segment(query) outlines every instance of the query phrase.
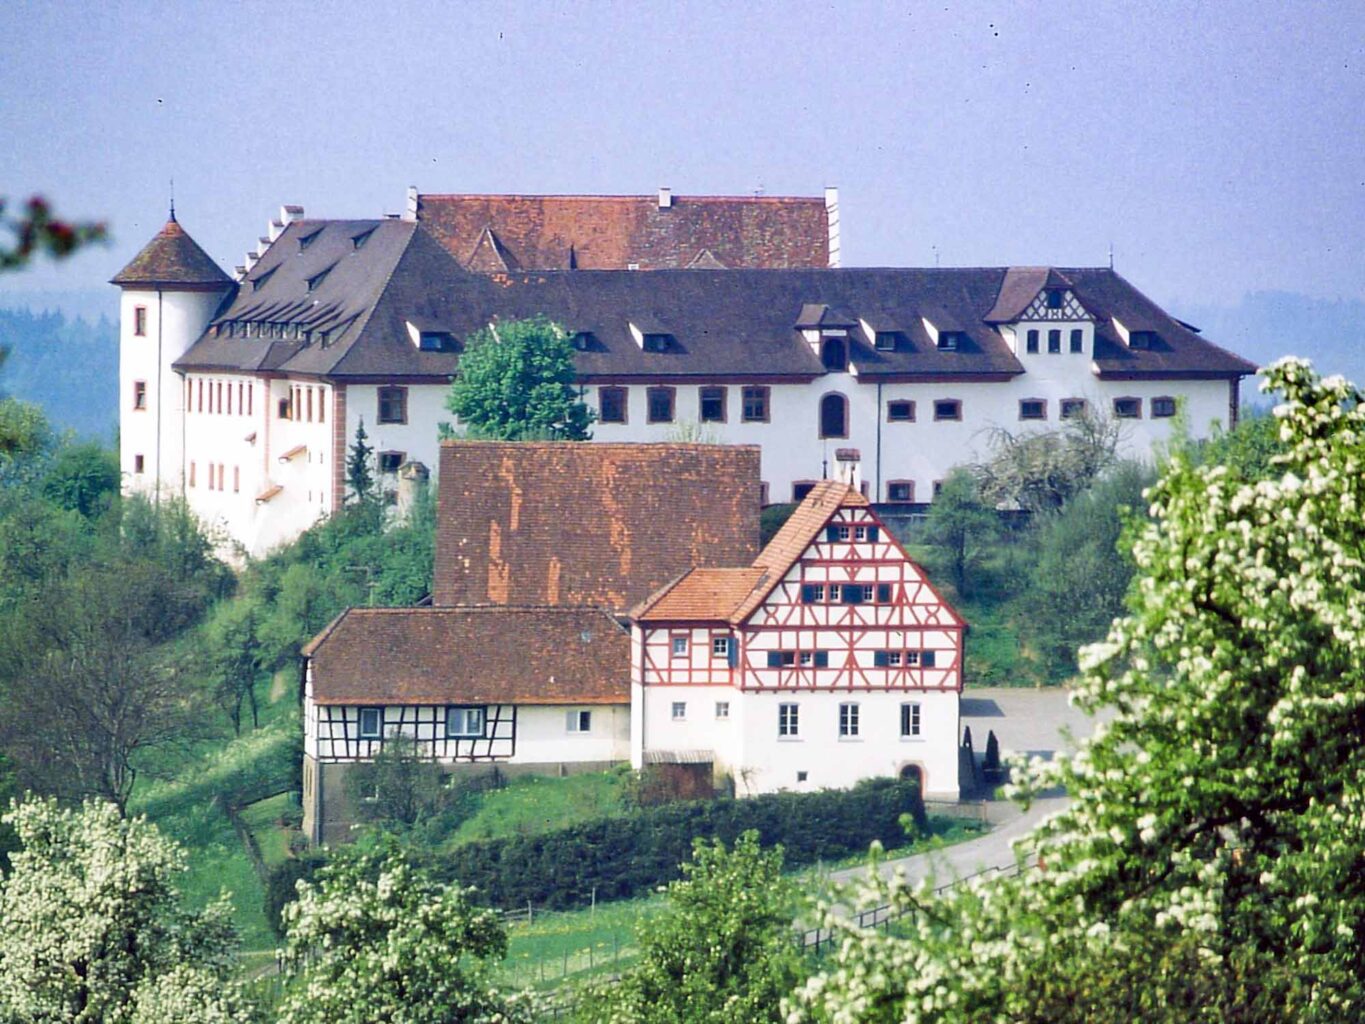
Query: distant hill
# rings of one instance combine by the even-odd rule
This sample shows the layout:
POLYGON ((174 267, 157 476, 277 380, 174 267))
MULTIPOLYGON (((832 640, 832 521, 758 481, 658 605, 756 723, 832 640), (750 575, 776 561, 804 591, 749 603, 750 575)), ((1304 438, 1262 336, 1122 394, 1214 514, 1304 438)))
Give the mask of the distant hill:
POLYGON ((95 320, 71 319, 61 312, 31 312, 27 309, 0 310, 0 344, 11 351, 0 373, 0 391, 40 405, 58 430, 73 430, 80 436, 112 443, 116 436, 118 416, 118 329, 116 320, 103 316, 95 320))

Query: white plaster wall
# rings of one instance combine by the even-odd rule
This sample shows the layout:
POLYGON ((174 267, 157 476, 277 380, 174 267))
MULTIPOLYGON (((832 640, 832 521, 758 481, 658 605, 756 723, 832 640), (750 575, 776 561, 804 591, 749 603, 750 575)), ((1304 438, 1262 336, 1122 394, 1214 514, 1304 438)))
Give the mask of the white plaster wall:
POLYGON ((628 704, 613 705, 518 705, 516 751, 509 763, 540 763, 630 761, 630 728, 631 710, 628 704), (567 713, 581 710, 591 711, 591 730, 586 733, 570 733, 567 728, 567 713))
POLYGON ((958 799, 959 697, 955 691, 845 692, 792 691, 781 693, 745 691, 731 712, 740 728, 742 752, 735 778, 738 792, 752 794, 782 790, 803 791, 849 787, 865 777, 898 776, 905 765, 917 764, 923 773, 926 797, 958 799), (921 704, 921 737, 903 739, 900 735, 900 706, 903 702, 921 704), (858 703, 861 734, 856 738, 839 737, 839 704, 858 703), (799 735, 795 738, 778 737, 780 703, 796 703, 799 708, 799 735), (804 782, 796 781, 801 770, 808 774, 804 782))
POLYGON ((733 773, 740 765, 741 748, 738 718, 741 692, 733 687, 718 685, 657 685, 644 687, 641 712, 644 751, 711 751, 720 766, 733 773), (716 716, 716 702, 729 702, 729 718, 721 719, 716 716), (685 704, 684 718, 672 718, 673 703, 685 704))
MULTIPOLYGON (((350 384, 346 390, 346 416, 345 449, 338 456, 344 461, 359 424, 363 419, 368 443, 376 452, 399 451, 405 453, 406 460, 420 462, 429 468, 433 482, 439 471, 439 426, 441 422, 455 423, 455 417, 444 407, 449 385, 407 385, 407 424, 380 423, 378 415, 378 384, 350 384)), ((380 487, 390 490, 397 487, 396 474, 379 477, 380 487)))

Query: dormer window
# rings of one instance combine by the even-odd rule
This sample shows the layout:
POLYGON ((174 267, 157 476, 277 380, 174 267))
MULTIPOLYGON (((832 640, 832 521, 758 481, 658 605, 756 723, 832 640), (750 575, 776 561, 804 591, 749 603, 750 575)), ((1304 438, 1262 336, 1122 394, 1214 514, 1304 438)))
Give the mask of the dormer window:
POLYGON ((593 343, 594 337, 592 332, 588 331, 577 331, 570 335, 570 343, 573 349, 577 351, 587 351, 593 343))
POLYGON ((252 292, 260 291, 279 269, 278 265, 261 274, 252 281, 252 292))
POLYGON ((352 237, 353 249, 357 251, 361 249, 374 233, 375 228, 371 228, 352 237))
POLYGON ((323 228, 320 227, 305 235, 299 236, 299 252, 305 251, 318 237, 322 232, 323 228))
POLYGON ((1062 309, 1064 301, 1064 291, 1060 289, 1047 289, 1045 293, 1046 308, 1055 310, 1062 309))
POLYGON ((877 351, 895 351, 898 347, 898 338, 899 332, 893 331, 877 331, 874 340, 874 346, 877 351))
POLYGON ((939 331, 937 346, 940 351, 955 351, 964 346, 966 339, 966 332, 956 331, 939 331))
POLYGON ((456 346, 453 334, 443 331, 423 331, 419 332, 418 347, 420 351, 441 352, 454 351, 456 346))
POLYGON ((1158 336, 1156 332, 1145 330, 1135 330, 1130 332, 1129 339, 1129 348, 1136 350, 1149 350, 1156 347, 1158 336))
POLYGON ((832 372, 845 372, 848 368, 848 350, 846 336, 831 336, 827 334, 822 337, 821 350, 821 361, 825 369, 832 372))
POLYGON ((316 290, 325 280, 333 268, 329 266, 312 277, 308 279, 306 283, 307 291, 311 292, 316 290))
POLYGON ((647 333, 643 335, 642 348, 644 351, 655 352, 664 352, 668 350, 671 340, 671 335, 664 333, 647 333))

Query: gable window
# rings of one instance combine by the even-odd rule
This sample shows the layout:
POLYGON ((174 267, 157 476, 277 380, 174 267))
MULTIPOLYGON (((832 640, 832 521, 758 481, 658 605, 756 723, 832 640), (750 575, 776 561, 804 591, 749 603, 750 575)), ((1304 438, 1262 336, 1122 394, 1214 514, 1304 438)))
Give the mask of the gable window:
POLYGON ((1166 418, 1173 417, 1176 413, 1177 402, 1175 398, 1170 396, 1159 396, 1150 399, 1150 414, 1152 418, 1166 418))
POLYGON ((950 399, 941 399, 934 402, 934 419, 938 421, 951 420, 960 421, 962 417, 962 404, 960 400, 950 399))
POLYGON ((1136 397, 1120 397, 1113 400, 1113 410, 1116 418, 1141 418, 1141 399, 1136 397))
POLYGON ((647 419, 649 423, 663 423, 674 422, 674 404, 675 390, 670 387, 652 387, 647 389, 647 419))
POLYGON ((1087 406, 1086 400, 1078 398, 1071 398, 1060 400, 1060 417, 1064 420, 1075 418, 1085 414, 1087 406))
POLYGON ((915 420, 915 402, 910 400, 895 400, 887 403, 887 418, 889 422, 911 422, 915 420))
POLYGON ((147 332, 147 307, 139 305, 134 308, 133 327, 133 335, 141 337, 145 337, 147 332))
POLYGON ((715 637, 712 641, 712 651, 713 657, 728 660, 731 642, 729 637, 715 637))
POLYGON ((823 396, 820 403, 820 438, 846 438, 848 434, 848 400, 841 394, 834 393, 823 396))
POLYGON ((879 331, 875 333, 874 342, 874 347, 879 351, 894 351, 897 347, 898 332, 892 331, 879 331))
POLYGON ((147 407, 147 385, 145 381, 138 380, 133 382, 132 408, 135 410, 145 410, 147 407))
POLYGON ((715 718, 719 720, 728 720, 730 716, 730 705, 728 701, 717 701, 715 704, 715 718))
POLYGON ((671 651, 673 657, 685 657, 688 652, 688 639, 684 636, 673 636, 671 642, 671 651))
POLYGON ((628 389, 622 387, 600 387, 599 392, 599 421, 603 423, 610 423, 623 424, 627 422, 628 389))
POLYGON ((846 339, 835 337, 823 339, 821 350, 821 356, 822 364, 826 370, 833 372, 845 372, 848 368, 848 352, 846 339))
POLYGON ((893 480, 888 482, 887 489, 887 500, 891 502, 914 502, 914 482, 909 480, 893 480))
POLYGON ((378 392, 378 421, 382 423, 403 424, 407 422, 407 402, 408 392, 406 387, 379 387, 378 392))
POLYGON ((1050 329, 1048 332, 1048 350, 1049 354, 1059 354, 1061 351, 1061 333, 1060 329, 1050 329))
POLYGON ((921 705, 917 703, 905 703, 900 705, 900 736, 906 738, 919 736, 921 732, 921 705))
POLYGON ((400 451, 385 451, 379 453, 378 462, 380 472, 386 474, 396 473, 405 460, 405 453, 400 451))
POLYGON ((1047 404, 1045 400, 1039 399, 1020 399, 1019 404, 1019 420, 1045 420, 1047 416, 1046 408, 1047 404))
POLYGON ((726 403, 727 389, 723 387, 701 387, 700 392, 700 421, 725 423, 726 419, 726 403))
POLYGON ((1063 291, 1059 289, 1047 289, 1045 295, 1045 299, 1047 308, 1052 309, 1061 309, 1063 305, 1063 291))
POLYGON ((799 706, 794 703, 781 703, 779 708, 778 737, 793 738, 799 736, 799 706))
POLYGON ((1026 334, 1026 351, 1030 354, 1037 354, 1039 351, 1039 342, 1040 332, 1036 329, 1029 329, 1026 334))
POLYGON ((485 709, 481 707, 447 707, 446 712, 446 734, 447 738, 472 737, 483 737, 485 729, 485 709))
POLYGON ((383 709, 378 707, 367 707, 359 709, 358 739, 378 739, 382 737, 383 717, 383 709))
POLYGON ((742 389, 742 421, 747 422, 769 422, 769 388, 765 386, 749 386, 742 389))
POLYGON ((855 703, 840 703, 839 708, 839 737, 844 738, 858 737, 859 733, 859 705, 855 703))
POLYGON ((1070 330, 1069 343, 1071 353, 1083 353, 1083 330, 1078 328, 1070 330))
POLYGON ((671 703, 671 716, 672 720, 677 721, 685 720, 686 716, 686 702, 676 701, 671 703))
POLYGON ((591 710, 571 710, 566 713, 566 732, 578 734, 589 733, 591 729, 591 710))
POLYGON ((937 346, 939 350, 948 351, 955 351, 962 347, 966 340, 966 336, 965 332, 957 331, 940 331, 938 338, 937 346))

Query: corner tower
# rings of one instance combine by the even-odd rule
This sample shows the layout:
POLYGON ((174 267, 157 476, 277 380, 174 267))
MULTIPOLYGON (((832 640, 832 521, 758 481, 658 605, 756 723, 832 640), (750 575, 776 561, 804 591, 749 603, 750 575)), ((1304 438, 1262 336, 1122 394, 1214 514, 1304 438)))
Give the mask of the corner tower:
POLYGON ((184 483, 183 457, 184 401, 182 381, 171 366, 200 336, 226 295, 235 287, 232 280, 181 227, 172 208, 166 225, 110 282, 121 288, 119 388, 120 418, 120 462, 125 493, 133 491, 181 493, 184 483))

